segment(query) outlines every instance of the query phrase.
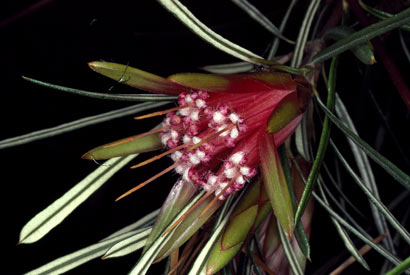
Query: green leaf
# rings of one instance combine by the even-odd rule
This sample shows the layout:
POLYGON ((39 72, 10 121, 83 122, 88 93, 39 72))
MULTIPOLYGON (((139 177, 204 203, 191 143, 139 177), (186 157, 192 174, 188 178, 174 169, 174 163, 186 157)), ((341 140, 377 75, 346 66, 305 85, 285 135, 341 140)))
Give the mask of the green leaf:
POLYGON ((170 255, 174 250, 180 247, 199 230, 204 223, 211 217, 220 206, 224 204, 224 201, 219 200, 213 201, 215 197, 213 193, 208 197, 207 197, 195 206, 193 210, 179 223, 175 230, 173 235, 169 241, 162 249, 158 254, 157 261, 161 260, 166 257, 170 255), (212 206, 208 209, 207 209, 211 202, 212 206))
MULTIPOLYGON (((331 216, 332 223, 333 223, 346 248, 350 253, 356 260, 359 263, 367 270, 371 270, 370 269, 367 263, 362 256, 345 230, 335 218, 331 216)), ((319 185, 319 189, 321 193, 323 199, 328 205, 328 202, 325 194, 321 185, 320 183, 319 185)))
POLYGON ((158 94, 119 94, 101 93, 91 92, 83 90, 75 89, 54 84, 48 83, 30 78, 23 76, 23 79, 36 84, 46 87, 61 91, 88 97, 107 100, 124 101, 132 101, 130 102, 140 101, 144 102, 151 101, 171 101, 177 99, 177 97, 158 94))
POLYGON ((93 172, 45 209, 32 218, 23 228, 20 233, 20 238, 19 243, 32 243, 37 241, 40 239, 56 226, 61 223, 64 219, 97 190, 120 169, 138 155, 131 155, 126 157, 121 157, 110 159, 100 166, 93 172))
MULTIPOLYGON (((363 1, 359 0, 359 3, 362 8, 374 16, 380 19, 384 19, 389 18, 396 16, 396 15, 388 13, 389 12, 382 11, 375 8, 373 8, 365 4, 363 1)), ((401 26, 400 29, 407 31, 410 31, 410 24, 406 24, 401 26)))
MULTIPOLYGON (((363 43, 350 49, 355 56, 363 63, 369 65, 373 65, 376 61, 373 51, 372 46, 369 41, 367 41, 363 43)), ((328 38, 333 39, 337 41, 345 38, 354 33, 354 29, 346 26, 338 26, 329 30, 324 34, 324 38, 328 38)))
POLYGON ((89 246, 72 253, 59 258, 25 274, 28 275, 40 275, 57 274, 61 274, 68 271, 73 269, 87 262, 100 257, 112 246, 121 241, 135 234, 136 231, 130 231, 114 238, 108 239, 89 246))
POLYGON ((117 243, 111 247, 109 249, 102 257, 102 259, 105 259, 119 257, 127 255, 136 251, 143 247, 144 247, 146 240, 152 229, 152 228, 148 227, 150 228, 144 228, 139 231, 135 232, 135 234, 117 243))
POLYGON ((178 180, 174 185, 170 191, 168 195, 161 208, 160 214, 158 216, 152 231, 146 243, 146 247, 144 251, 149 247, 151 243, 155 241, 158 237, 164 230, 178 213, 189 201, 197 190, 198 188, 193 184, 187 181, 182 180, 178 180))
POLYGON ((222 64, 212 65, 208 65, 200 68, 203 70, 211 73, 218 74, 231 74, 242 73, 250 71, 254 68, 254 65, 249 63, 250 62, 235 62, 237 63, 222 64))
POLYGON ((236 200, 220 222, 212 233, 207 242, 198 255, 195 260, 188 275, 206 274, 206 267, 208 256, 214 244, 217 240, 220 235, 228 222, 230 217, 236 206, 239 200, 236 200))
MULTIPOLYGON (((374 196, 380 200, 378 189, 371 165, 365 153, 351 140, 348 137, 347 139, 350 146, 359 171, 362 181, 366 185, 368 189, 372 190, 374 196)), ((388 227, 385 219, 373 204, 370 204, 376 227, 377 227, 379 234, 387 233, 386 238, 383 239, 383 243, 385 243, 390 250, 394 251, 394 246, 392 238, 389 227, 388 227)), ((349 128, 355 135, 359 135, 352 120, 345 106, 337 93, 336 95, 336 104, 335 108, 336 112, 339 117, 349 128)))
POLYGON ((129 237, 134 235, 142 230, 146 230, 148 228, 143 228, 145 223, 149 222, 159 211, 155 211, 142 218, 136 222, 114 233, 97 243, 84 248, 54 260, 26 274, 35 275, 60 274, 68 271, 80 265, 97 258, 103 256, 106 251, 111 247, 117 243, 129 237))
POLYGON ((322 108, 333 123, 354 142, 371 158, 377 163, 396 180, 406 188, 410 190, 410 176, 405 173, 395 165, 379 153, 359 137, 356 135, 347 127, 321 102, 319 98, 316 98, 319 105, 322 108))
POLYGON ((260 180, 258 180, 249 187, 246 190, 243 196, 235 208, 223 232, 214 245, 210 253, 206 269, 207 274, 213 274, 217 272, 227 264, 238 252, 249 234, 254 231, 270 212, 271 208, 270 204, 260 180))
MULTIPOLYGON (((373 243, 373 240, 367 238, 352 226, 348 223, 334 211, 332 209, 329 205, 320 198, 317 194, 313 193, 313 195, 316 201, 333 217, 342 225, 348 230, 358 237, 360 239, 371 247, 385 258, 392 263, 396 265, 400 264, 400 260, 383 247, 377 244, 373 243)), ((410 274, 410 271, 405 273, 410 274)))
POLYGON ((118 64, 118 63, 94 61, 89 63, 90 68, 96 72, 101 74, 114 80, 132 87, 151 92, 172 95, 176 95, 184 91, 189 91, 188 87, 183 87, 164 78, 126 65, 118 64))
POLYGON ((164 147, 158 134, 155 133, 150 135, 139 137, 142 135, 138 135, 110 143, 97 147, 84 154, 81 158, 92 160, 100 160, 107 159, 115 157, 124 156, 137 153, 141 153, 153 151, 160 149, 164 147))
POLYGON ((284 229, 287 235, 293 235, 294 223, 293 219, 294 215, 291 199, 287 183, 286 183, 277 150, 275 147, 273 136, 262 131, 260 135, 259 146, 260 166, 263 180, 266 192, 270 200, 275 215, 284 229))
POLYGON ((401 225, 387 208, 378 198, 373 195, 372 191, 365 186, 357 175, 350 166, 338 149, 335 144, 331 140, 331 145, 342 164, 344 166, 362 191, 363 191, 370 201, 379 211, 387 220, 391 225, 401 236, 409 245, 410 243, 410 235, 405 228, 401 225))
POLYGON ((162 106, 168 104, 168 102, 147 102, 104 113, 97 115, 87 117, 77 120, 59 125, 58 126, 36 131, 30 133, 15 137, 6 139, 0 141, 0 149, 21 145, 46 138, 69 132, 89 126, 108 121, 118 118, 138 113, 143 111, 148 110, 162 106))
MULTIPOLYGON (((129 274, 132 275, 142 275, 146 273, 153 262, 157 257, 158 254, 161 250, 170 240, 175 231, 175 228, 163 235, 163 231, 154 242, 150 244, 149 248, 145 251, 137 263, 132 269, 129 274)), ((186 205, 171 222, 171 225, 184 215, 204 194, 206 192, 201 192, 186 205)))
POLYGON ((228 54, 247 62, 255 64, 265 64, 265 60, 261 57, 230 41, 226 39, 209 28, 191 13, 187 7, 177 0, 158 0, 161 4, 177 18, 183 23, 193 32, 210 44, 228 54))
POLYGON ((312 59, 311 63, 318 63, 322 62, 343 52, 359 45, 377 36, 394 29, 399 27, 410 22, 410 8, 407 8, 395 16, 390 18, 385 19, 377 23, 371 25, 349 36, 344 39, 340 40, 319 53, 312 59))
POLYGON ((303 271, 301 266, 300 265, 295 252, 293 249, 288 236, 289 235, 285 234, 284 229, 281 225, 278 219, 278 230, 284 252, 289 263, 292 274, 297 275, 303 275, 303 271))
POLYGON ((266 17, 253 5, 246 0, 232 0, 233 4, 234 3, 250 16, 253 19, 257 22, 267 30, 277 37, 289 43, 290 44, 294 44, 294 42, 284 37, 276 26, 266 17))
MULTIPOLYGON (((295 5, 298 1, 299 0, 292 0, 289 5, 284 16, 283 16, 279 30, 281 32, 283 32, 285 28, 289 17, 295 5)), ((275 56, 280 43, 280 41, 278 37, 277 36, 274 40, 273 44, 270 49, 268 55, 268 60, 273 60, 275 56)))
POLYGON ((318 8, 321 1, 319 0, 312 0, 309 5, 305 15, 298 34, 294 51, 291 62, 291 67, 298 67, 300 66, 302 62, 303 54, 307 40, 308 35, 314 18, 318 8))

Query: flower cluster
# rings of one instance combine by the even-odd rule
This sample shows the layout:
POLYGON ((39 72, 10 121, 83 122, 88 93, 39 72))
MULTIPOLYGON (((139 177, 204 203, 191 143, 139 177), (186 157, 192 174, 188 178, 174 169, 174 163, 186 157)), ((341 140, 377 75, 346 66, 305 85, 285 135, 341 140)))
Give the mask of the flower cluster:
POLYGON ((183 180, 194 183, 208 191, 215 191, 215 195, 222 200, 228 195, 242 188, 246 182, 256 174, 255 161, 248 164, 247 152, 233 149, 237 143, 241 141, 248 131, 248 126, 244 123, 244 119, 238 114, 228 104, 215 101, 212 95, 205 91, 181 92, 178 97, 179 110, 168 112, 162 123, 161 142, 171 150, 179 149, 170 155, 175 164, 175 171, 182 176, 183 180), (220 166, 216 160, 229 155, 217 172, 212 172, 220 166))

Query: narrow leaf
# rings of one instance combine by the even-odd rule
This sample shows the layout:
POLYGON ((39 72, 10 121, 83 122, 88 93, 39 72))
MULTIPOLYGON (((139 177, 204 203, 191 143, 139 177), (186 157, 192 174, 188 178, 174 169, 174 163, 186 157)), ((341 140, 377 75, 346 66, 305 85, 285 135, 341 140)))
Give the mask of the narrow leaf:
POLYGON ((57 274, 61 274, 68 271, 73 269, 87 262, 100 257, 112 246, 117 243, 135 234, 134 230, 122 235, 102 241, 84 248, 72 253, 59 258, 25 274, 28 275, 42 275, 57 274))
POLYGON ((104 239, 103 240, 116 237, 120 235, 139 228, 144 227, 148 227, 152 225, 159 212, 160 209, 158 209, 153 211, 137 221, 115 232, 104 239))
POLYGON ((148 228, 141 228, 144 224, 157 214, 158 211, 153 211, 153 212, 142 218, 136 222, 121 229, 107 237, 97 243, 84 248, 54 260, 36 269, 31 271, 26 274, 35 275, 58 274, 66 272, 80 265, 97 258, 103 256, 106 251, 112 246, 121 241, 140 232, 148 228))
POLYGON ((59 125, 55 127, 45 129, 33 132, 19 136, 2 140, 0 142, 0 149, 21 145, 46 138, 69 132, 89 126, 108 121, 118 118, 138 113, 147 110, 159 107, 168 104, 168 102, 158 102, 154 103, 150 102, 146 102, 120 109, 108 112, 93 116, 86 117, 81 119, 59 125))
MULTIPOLYGON (((132 269, 129 274, 132 275, 142 275, 146 273, 153 262, 162 248, 167 244, 171 238, 175 230, 174 229, 167 233, 159 235, 158 237, 143 254, 137 263, 132 269)), ((175 222, 185 214, 204 194, 204 192, 201 192, 187 204, 171 222, 171 224, 175 222)))
POLYGON ((331 145, 342 164, 347 170, 362 191, 363 191, 370 201, 379 211, 387 220, 391 225, 391 226, 397 230, 397 231, 408 244, 410 244, 410 235, 407 231, 396 219, 383 203, 377 198, 373 194, 363 183, 356 174, 333 142, 331 140, 331 145))
MULTIPOLYGON (((371 270, 370 269, 367 263, 362 256, 345 230, 335 218, 331 216, 332 223, 333 223, 346 248, 354 258, 359 263, 367 270, 371 270)), ((325 194, 323 191, 323 189, 319 183, 319 189, 321 193, 323 200, 328 204, 329 204, 325 194)))
POLYGON ((228 212, 226 213, 224 217, 213 232, 212 233, 207 242, 199 254, 196 258, 188 275, 207 274, 206 271, 206 267, 208 256, 214 244, 225 227, 228 222, 231 215, 235 208, 235 207, 239 200, 236 200, 233 204, 228 212))
POLYGON ((95 61, 89 63, 90 68, 96 72, 101 74, 112 79, 121 83, 126 84, 132 87, 151 92, 172 95, 176 95, 184 91, 190 90, 187 88, 171 82, 164 78, 129 66, 116 63, 108 62, 103 62, 95 61))
POLYGON ((318 8, 321 1, 319 0, 311 0, 305 15, 298 34, 294 51, 291 62, 291 67, 298 67, 301 65, 304 51, 308 36, 312 23, 318 8))
POLYGON ((267 30, 277 37, 291 44, 294 44, 294 42, 284 37, 276 26, 265 16, 253 5, 246 0, 232 0, 233 4, 234 3, 250 16, 253 19, 257 22, 267 30))
POLYGON ((124 101, 132 101, 130 102, 140 101, 144 102, 149 101, 171 101, 177 99, 177 97, 158 94, 121 94, 99 93, 93 92, 71 88, 49 83, 27 77, 23 76, 23 79, 36 84, 46 87, 61 91, 83 96, 94 98, 107 100, 124 101))
POLYGON ((319 98, 316 99, 319 105, 325 112, 332 122, 341 130, 367 154, 371 158, 377 163, 396 180, 406 188, 410 190, 410 176, 405 173, 395 165, 379 153, 359 137, 356 135, 347 127, 321 102, 319 98))
POLYGON ((314 56, 311 63, 319 63, 324 61, 343 52, 359 45, 377 36, 406 24, 410 22, 410 8, 407 8, 395 16, 390 18, 385 19, 377 23, 371 25, 349 36, 344 39, 340 40, 314 56))
POLYGON ((177 0, 157 0, 167 9, 183 23, 193 32, 210 44, 228 54, 247 62, 257 64, 262 64, 267 63, 261 57, 243 48, 238 45, 233 43, 210 29, 191 13, 188 8, 181 3, 177 0))
POLYGON ((237 63, 222 64, 212 65, 208 65, 200 68, 203 70, 211 73, 218 74, 233 74, 247 72, 253 69, 254 65, 247 62, 235 62, 237 63))
POLYGON ((272 135, 263 132, 260 134, 259 147, 259 153, 261 161, 260 166, 265 189, 270 200, 275 215, 284 229, 287 235, 292 236, 294 227, 293 219, 294 215, 293 210, 292 203, 287 183, 286 183, 277 150, 275 146, 274 140, 272 135))
MULTIPOLYGON (((350 146, 363 182, 373 193, 376 198, 380 199, 378 188, 376 182, 371 165, 367 156, 353 141, 348 138, 347 139, 350 146)), ((392 238, 389 227, 388 227, 385 219, 373 204, 370 205, 377 229, 378 229, 379 234, 387 233, 386 238, 383 239, 383 243, 392 251, 394 251, 394 246, 392 238)), ((354 124, 345 106, 337 93, 336 96, 336 101, 335 110, 341 121, 345 123, 354 134, 358 136, 358 133, 354 124)))
POLYGON ((92 160, 100 160, 107 159, 115 157, 124 156, 137 153, 141 153, 153 151, 163 148, 163 145, 160 138, 158 134, 153 134, 137 138, 139 135, 131 137, 103 145, 93 149, 83 155, 82 158, 92 160))
MULTIPOLYGON (((358 237, 360 239, 363 241, 388 260, 392 263, 396 265, 400 264, 400 260, 395 256, 393 255, 387 250, 381 246, 377 244, 373 243, 372 239, 367 238, 352 226, 348 223, 334 211, 332 209, 329 205, 320 198, 317 194, 313 193, 313 195, 318 203, 333 217, 342 225, 348 230, 358 237)), ((410 274, 410 272, 406 272, 406 274, 410 274)))
MULTIPOLYGON (((384 19, 389 18, 396 16, 396 15, 388 13, 389 12, 382 11, 375 8, 373 8, 365 4, 363 1, 359 0, 359 3, 362 8, 374 16, 380 19, 384 19)), ((410 31, 410 24, 405 24, 400 27, 400 29, 407 31, 410 31)))
POLYGON ((178 213, 189 201, 198 189, 196 185, 195 185, 190 182, 182 180, 178 180, 174 185, 170 191, 169 194, 163 204, 152 231, 146 243, 146 247, 144 251, 149 247, 151 243, 157 239, 158 237, 170 223, 178 213))
POLYGON ((260 180, 258 180, 251 185, 246 191, 234 210, 223 232, 213 246, 210 253, 206 269, 208 274, 213 274, 217 272, 225 266, 235 256, 242 246, 247 237, 254 231, 270 212, 271 208, 268 197, 260 180))
MULTIPOLYGON (((363 43, 350 49, 355 56, 363 63, 369 65, 373 65, 376 61, 373 51, 372 46, 369 41, 367 41, 363 43)), ((327 31, 324 35, 325 38, 329 38, 338 41, 345 38, 354 33, 354 29, 346 26, 338 26, 327 31)))
POLYGON ((148 227, 150 228, 144 228, 139 231, 135 232, 135 234, 117 243, 111 247, 109 249, 103 256, 102 258, 105 259, 124 256, 134 252, 140 249, 140 248, 144 247, 146 240, 152 229, 152 228, 148 227))
POLYGON ((32 243, 40 239, 61 222, 82 203, 97 190, 120 169, 132 160, 137 155, 131 155, 129 156, 110 159, 100 166, 93 172, 45 209, 32 218, 23 228, 20 233, 20 238, 19 243, 32 243))
POLYGON ((284 252, 289 263, 292 274, 297 275, 303 275, 303 271, 297 259, 297 256, 294 251, 290 242, 289 238, 287 234, 285 234, 284 229, 281 225, 278 219, 278 230, 284 252))

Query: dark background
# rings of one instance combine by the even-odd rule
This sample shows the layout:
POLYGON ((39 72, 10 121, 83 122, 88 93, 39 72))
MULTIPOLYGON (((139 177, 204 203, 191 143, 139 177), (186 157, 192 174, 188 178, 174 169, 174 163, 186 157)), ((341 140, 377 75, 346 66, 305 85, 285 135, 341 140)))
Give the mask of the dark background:
MULTIPOLYGON (((155 1, 78 1, 56 0, 52 1, 3 1, 0 5, 0 78, 1 82, 0 117, 0 140, 123 107, 131 104, 85 98, 37 86, 22 80, 21 75, 65 86, 99 92, 126 93, 134 90, 97 75, 87 67, 87 62, 97 60, 111 61, 130 65, 163 76, 178 72, 197 71, 200 66, 238 61, 217 50, 195 36, 155 1)), ((19 232, 25 223, 95 169, 98 164, 79 158, 83 153, 96 146, 149 129, 159 121, 136 122, 130 116, 59 136, 1 151, 2 185, 3 249, 2 270, 6 270, 5 274, 21 274, 82 247, 92 244, 159 207, 175 180, 171 174, 118 203, 114 203, 115 198, 169 163, 166 159, 140 170, 132 171, 125 168, 119 172, 60 225, 39 241, 33 244, 16 246, 19 232)), ((348 53, 341 63, 342 68, 359 67, 356 71, 340 76, 343 95, 364 138, 404 169, 408 169, 387 135, 379 132, 381 123, 364 90, 372 89, 388 114, 388 119, 402 145, 408 140, 408 118, 406 110, 380 63, 370 69, 360 64, 348 53), (362 84, 366 77, 371 79, 370 86, 362 84)), ((252 21, 238 8, 228 1, 215 1, 187 4, 197 16, 216 31, 237 43, 262 55, 272 39, 271 35, 252 21)), ((312 262, 307 269, 312 273, 325 274, 330 270, 319 268, 327 262, 335 268, 348 254, 334 258, 344 251, 331 224, 318 206, 312 232, 312 262)), ((103 261, 95 260, 72 271, 67 274, 126 274, 139 257, 137 253, 126 257, 103 261)), ((270 1, 252 1, 278 26, 287 3, 271 5, 270 1)), ((289 36, 294 39, 306 7, 306 1, 301 1, 286 30, 289 36)), ((383 195, 390 199, 401 188, 379 171, 382 182, 393 186, 382 187, 383 195)), ((370 252, 371 262, 378 268, 378 257, 370 252)), ((353 266, 350 272, 359 274, 361 269, 353 266)), ((285 54, 289 50, 285 45, 278 54, 285 54)), ((397 62, 403 62, 398 52, 397 62)), ((358 204, 365 198, 358 196, 358 204)), ((408 145, 403 148, 408 153, 408 145)))

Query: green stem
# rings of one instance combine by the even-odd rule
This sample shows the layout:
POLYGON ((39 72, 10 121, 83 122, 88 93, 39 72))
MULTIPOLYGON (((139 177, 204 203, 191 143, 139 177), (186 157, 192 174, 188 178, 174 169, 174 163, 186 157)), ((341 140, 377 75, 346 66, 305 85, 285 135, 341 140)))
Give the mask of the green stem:
POLYGON ((410 268, 410 257, 406 258, 401 264, 397 265, 397 266, 386 273, 384 274, 387 275, 397 275, 401 274, 409 268, 410 268))
MULTIPOLYGON (((323 161, 328 144, 330 136, 330 128, 331 123, 328 116, 326 116, 323 123, 323 126, 318 149, 316 156, 303 193, 298 207, 295 216, 295 224, 298 224, 302 216, 311 197, 314 188, 316 184, 322 162, 323 161)), ((328 94, 327 101, 327 107, 330 111, 334 109, 335 101, 335 91, 337 68, 338 60, 338 56, 332 57, 329 76, 328 94)))

